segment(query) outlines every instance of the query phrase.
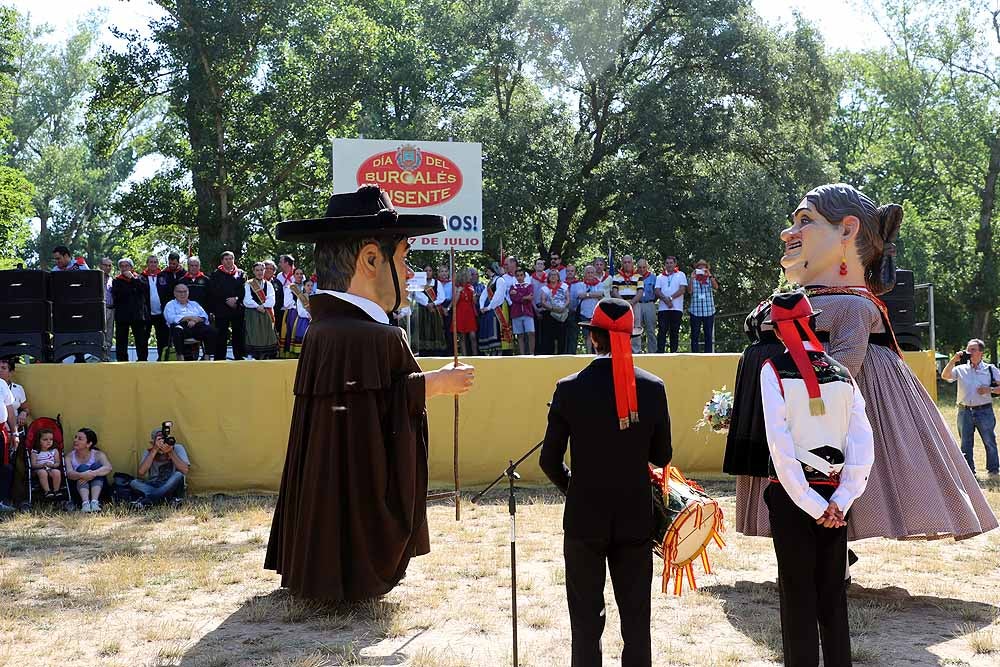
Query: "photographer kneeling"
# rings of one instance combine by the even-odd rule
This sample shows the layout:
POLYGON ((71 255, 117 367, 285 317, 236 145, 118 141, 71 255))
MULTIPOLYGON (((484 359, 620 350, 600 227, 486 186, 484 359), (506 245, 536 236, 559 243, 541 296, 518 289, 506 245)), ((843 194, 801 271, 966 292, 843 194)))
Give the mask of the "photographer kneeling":
POLYGON ((180 488, 189 469, 190 462, 184 446, 176 441, 170 434, 171 422, 165 422, 162 426, 152 429, 150 447, 138 467, 138 478, 131 481, 130 486, 133 490, 143 494, 142 498, 132 503, 134 507, 143 508, 160 502, 172 495, 180 488))
POLYGON ((941 378, 949 382, 958 382, 956 397, 958 412, 957 422, 961 443, 961 450, 971 470, 975 474, 975 466, 973 454, 974 442, 974 431, 978 431, 986 449, 986 464, 988 473, 996 476, 1000 471, 1000 466, 995 430, 996 420, 992 405, 992 396, 1000 392, 1000 371, 996 366, 983 362, 984 342, 978 339, 973 339, 968 342, 966 350, 955 354, 942 371, 941 378))

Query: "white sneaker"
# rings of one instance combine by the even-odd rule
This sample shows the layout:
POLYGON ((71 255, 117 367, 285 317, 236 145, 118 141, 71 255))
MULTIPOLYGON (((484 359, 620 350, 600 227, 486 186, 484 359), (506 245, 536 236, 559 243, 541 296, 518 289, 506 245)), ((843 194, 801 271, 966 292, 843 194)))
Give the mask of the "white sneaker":
POLYGON ((81 504, 81 512, 86 513, 90 513, 93 511, 91 507, 91 501, 83 501, 81 504))
POLYGON ((90 501, 91 507, 91 512, 100 512, 101 510, 102 509, 98 500, 92 500, 90 501))

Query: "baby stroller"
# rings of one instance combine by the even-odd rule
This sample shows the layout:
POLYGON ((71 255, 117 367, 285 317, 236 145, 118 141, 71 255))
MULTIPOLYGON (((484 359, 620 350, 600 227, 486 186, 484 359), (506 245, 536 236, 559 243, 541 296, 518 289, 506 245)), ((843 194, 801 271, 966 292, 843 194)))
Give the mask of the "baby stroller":
POLYGON ((34 449, 41 430, 46 429, 53 431, 54 440, 53 449, 59 452, 62 480, 59 489, 52 489, 54 496, 45 499, 71 505, 71 498, 67 468, 64 452, 64 439, 60 416, 58 414, 56 418, 38 417, 33 420, 27 430, 23 444, 25 465, 27 472, 26 486, 27 496, 27 506, 30 507, 35 497, 44 498, 40 484, 31 465, 31 454, 34 449))

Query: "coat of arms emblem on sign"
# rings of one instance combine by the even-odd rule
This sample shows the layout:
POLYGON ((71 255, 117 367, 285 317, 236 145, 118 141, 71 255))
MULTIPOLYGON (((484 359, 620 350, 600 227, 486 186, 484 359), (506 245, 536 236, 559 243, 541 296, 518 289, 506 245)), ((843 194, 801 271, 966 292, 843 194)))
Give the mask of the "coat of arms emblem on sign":
POLYGON ((400 179, 405 183, 410 184, 414 183, 415 179, 414 172, 422 165, 422 154, 421 149, 411 145, 404 145, 397 148, 396 155, 396 161, 397 165, 403 172, 400 179))

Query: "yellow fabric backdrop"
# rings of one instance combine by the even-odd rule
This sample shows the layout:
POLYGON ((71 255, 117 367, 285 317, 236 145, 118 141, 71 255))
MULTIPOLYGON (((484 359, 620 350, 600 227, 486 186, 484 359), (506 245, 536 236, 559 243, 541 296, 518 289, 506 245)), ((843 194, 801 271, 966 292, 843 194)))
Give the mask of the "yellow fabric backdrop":
MULTIPOLYGON (((107 363, 97 364, 43 364, 18 367, 17 378, 26 388, 34 416, 61 416, 69 440, 79 427, 93 427, 116 470, 133 474, 148 443, 150 430, 164 420, 173 420, 177 440, 185 444, 192 461, 188 487, 194 492, 278 490, 291 414, 295 361, 248 361, 238 362, 107 363)), ((463 487, 491 482, 509 459, 518 457, 544 436, 546 409, 556 380, 584 368, 590 357, 478 358, 470 360, 477 368, 477 387, 460 401, 460 468, 463 487)), ((726 437, 692 428, 713 388, 732 387, 739 354, 637 355, 636 364, 665 380, 672 423, 674 463, 688 474, 720 473, 726 437)), ((445 487, 452 485, 453 399, 439 396, 429 401, 432 486, 445 487)), ((936 398, 935 369, 932 352, 907 353, 906 359, 925 387, 936 398)), ((534 457, 519 470, 527 483, 544 479, 534 457)), ((423 369, 435 369, 447 361, 442 359, 420 359, 423 369)))

